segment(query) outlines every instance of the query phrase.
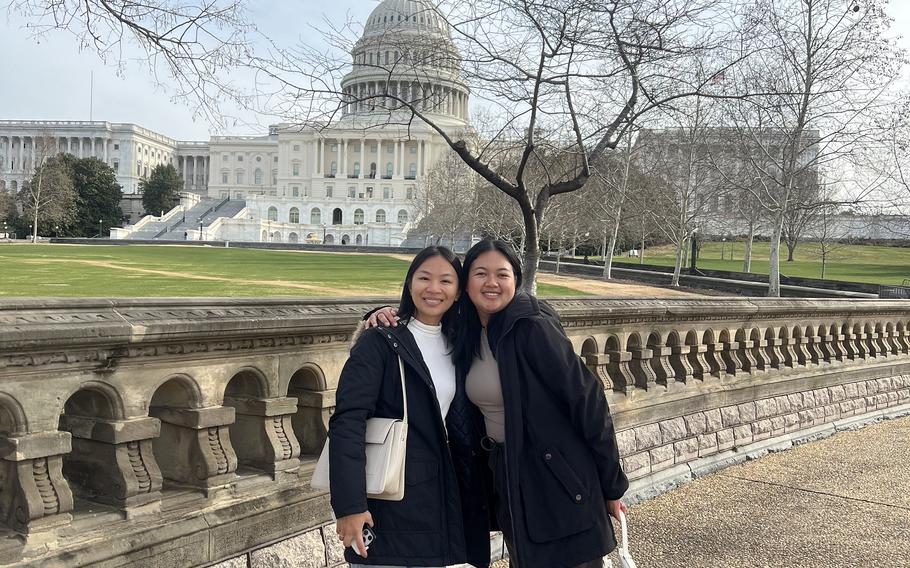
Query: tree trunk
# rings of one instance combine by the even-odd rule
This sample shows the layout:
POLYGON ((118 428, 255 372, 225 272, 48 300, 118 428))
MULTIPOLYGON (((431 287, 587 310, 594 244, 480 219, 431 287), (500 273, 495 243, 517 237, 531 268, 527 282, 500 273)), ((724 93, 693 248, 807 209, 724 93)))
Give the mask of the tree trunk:
POLYGON ((821 259, 822 263, 821 268, 821 279, 825 279, 826 269, 826 262, 827 252, 825 249, 824 245, 822 245, 822 254, 821 259))
POLYGON ((678 287, 679 283, 681 268, 683 264, 683 253, 686 248, 686 243, 688 239, 684 238, 677 243, 673 277, 672 276, 671 286, 678 287))
POLYGON ((607 279, 611 279, 612 263, 612 256, 613 248, 615 245, 615 241, 609 237, 607 231, 604 231, 603 237, 602 254, 603 264, 602 278, 607 279))
POLYGON ((576 255, 577 241, 577 231, 573 231, 572 245, 571 254, 570 256, 574 259, 576 255))
POLYGON ((523 218, 525 227, 524 240, 524 248, 525 252, 523 260, 522 273, 523 282, 522 282, 521 290, 531 295, 536 295, 537 287, 537 274, 540 260, 539 229, 538 220, 533 211, 523 212, 523 218))
POLYGON ((754 226, 750 224, 749 228, 749 232, 745 244, 743 266, 743 272, 748 273, 751 271, 751 262, 752 248, 754 237, 754 226))
POLYGON ((769 270, 769 282, 768 297, 780 297, 780 269, 779 264, 781 237, 783 228, 784 218, 783 213, 779 213, 771 239, 770 247, 769 270))
POLYGON ((561 260, 562 234, 560 232, 560 236, 557 241, 556 265, 555 270, 555 274, 559 274, 560 270, 561 260))
POLYGON ((640 265, 644 264, 644 260, 645 240, 645 236, 644 232, 642 232, 641 237, 641 245, 639 251, 639 263, 640 265))
POLYGON ((787 262, 793 262, 794 258, 794 253, 796 246, 797 242, 792 242, 788 240, 785 241, 788 251, 788 255, 787 262))
POLYGON ((607 251, 604 256, 604 266, 603 277, 606 279, 611 279, 612 263, 617 239, 621 216, 621 205, 614 217, 614 222, 607 249, 607 251))

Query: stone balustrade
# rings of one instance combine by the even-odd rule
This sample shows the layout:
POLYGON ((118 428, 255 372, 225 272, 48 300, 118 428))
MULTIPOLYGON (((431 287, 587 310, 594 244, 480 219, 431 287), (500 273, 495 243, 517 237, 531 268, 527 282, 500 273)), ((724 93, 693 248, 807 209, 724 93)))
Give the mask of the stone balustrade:
MULTIPOLYGON (((120 300, 7 300, 0 308, 0 533, 0 565, 34 565, 241 566, 266 566, 281 555, 312 559, 311 566, 337 566, 342 562, 325 493, 312 490, 307 483, 325 437, 337 382, 355 322, 377 299, 330 300, 164 299, 120 300)), ((710 298, 677 300, 553 299, 575 349, 607 389, 625 469, 633 481, 632 500, 737 461, 892 413, 910 411, 910 305, 898 300, 775 300, 710 298)))

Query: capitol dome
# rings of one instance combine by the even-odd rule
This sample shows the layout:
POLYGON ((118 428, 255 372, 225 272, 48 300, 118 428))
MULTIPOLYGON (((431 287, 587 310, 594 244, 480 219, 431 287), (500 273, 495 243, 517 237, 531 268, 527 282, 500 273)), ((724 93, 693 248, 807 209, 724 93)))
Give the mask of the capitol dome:
POLYGON ((466 123, 469 90, 460 77, 461 57, 454 43, 446 20, 430 0, 383 0, 372 12, 365 22, 362 36, 355 44, 351 54, 353 66, 342 82, 344 97, 344 115, 363 115, 388 114, 405 106, 401 101, 406 101, 423 113, 466 123))

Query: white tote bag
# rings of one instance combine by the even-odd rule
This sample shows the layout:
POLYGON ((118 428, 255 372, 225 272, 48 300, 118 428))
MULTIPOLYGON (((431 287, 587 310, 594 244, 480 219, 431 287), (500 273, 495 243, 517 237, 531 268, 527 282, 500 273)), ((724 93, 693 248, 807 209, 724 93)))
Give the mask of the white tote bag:
MULTIPOLYGON (((620 568, 637 568, 629 550, 626 519, 624 514, 620 512, 621 538, 621 544, 617 549, 617 553, 619 557, 620 568)), ((603 564, 603 568, 613 568, 613 563, 608 557, 604 557, 603 564)))
MULTIPOLYGON (((408 406, 405 386, 403 361, 398 357, 403 399, 403 419, 387 418, 371 418, 366 421, 365 444, 366 466, 366 490, 369 498, 394 501, 403 500, 405 485, 405 467, 408 423, 408 406)), ((330 490, 329 460, 329 440, 327 439, 319 459, 311 481, 311 486, 315 489, 330 490)))

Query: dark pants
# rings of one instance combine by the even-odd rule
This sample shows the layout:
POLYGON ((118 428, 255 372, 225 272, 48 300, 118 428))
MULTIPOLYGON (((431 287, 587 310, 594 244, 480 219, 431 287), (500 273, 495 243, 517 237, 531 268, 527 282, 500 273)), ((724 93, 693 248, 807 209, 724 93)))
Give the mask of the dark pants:
MULTIPOLYGON (((515 568, 520 568, 515 552, 513 528, 512 521, 508 505, 508 487, 506 477, 505 457, 504 444, 500 444, 489 438, 485 438, 482 445, 489 450, 489 465, 493 475, 494 507, 495 516, 508 550, 510 567, 515 568)), ((573 568, 603 568, 603 562, 601 557, 578 565, 573 568)))

